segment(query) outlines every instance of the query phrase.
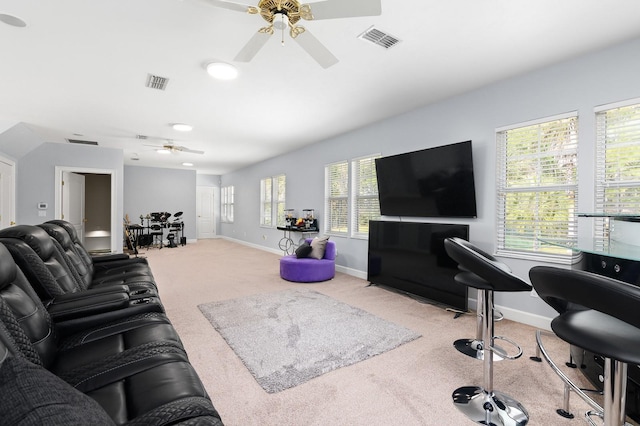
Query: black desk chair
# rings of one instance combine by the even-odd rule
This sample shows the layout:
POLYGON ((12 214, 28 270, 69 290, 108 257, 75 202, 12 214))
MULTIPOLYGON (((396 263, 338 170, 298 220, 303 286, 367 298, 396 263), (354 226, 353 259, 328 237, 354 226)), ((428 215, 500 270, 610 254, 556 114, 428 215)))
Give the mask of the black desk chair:
POLYGON ((501 336, 494 336, 494 291, 531 291, 531 286, 513 274, 507 266, 465 240, 455 237, 444 240, 444 245, 448 255, 457 262, 465 270, 454 277, 457 282, 477 289, 479 305, 477 308, 482 319, 482 340, 479 346, 483 353, 483 386, 466 386, 456 389, 452 395, 455 406, 472 420, 479 424, 494 425, 524 426, 528 423, 529 417, 527 411, 520 403, 509 396, 493 389, 493 369, 494 353, 504 359, 518 359, 522 354, 522 350, 513 342, 501 336), (494 344, 495 338, 506 341, 517 347, 518 354, 511 356, 494 344))
POLYGON ((640 365, 640 287, 606 277, 587 272, 540 266, 532 268, 529 274, 535 290, 542 299, 560 314, 550 322, 552 329, 557 336, 568 343, 604 356, 604 405, 603 412, 587 412, 587 419, 594 424, 590 417, 597 416, 603 418, 605 426, 620 426, 625 424, 626 383, 627 379, 627 363, 640 365))

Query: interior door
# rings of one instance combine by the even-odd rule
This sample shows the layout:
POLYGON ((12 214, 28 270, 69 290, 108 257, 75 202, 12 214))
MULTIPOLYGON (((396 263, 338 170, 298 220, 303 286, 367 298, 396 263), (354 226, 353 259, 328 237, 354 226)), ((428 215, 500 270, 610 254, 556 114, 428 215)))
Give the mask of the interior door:
POLYGON ((62 176, 62 218, 72 224, 76 229, 80 241, 84 244, 84 220, 85 214, 84 210, 85 202, 85 177, 81 174, 63 171, 62 176))
POLYGON ((13 163, 4 160, 0 158, 0 230, 15 224, 15 184, 15 167, 13 163))
POLYGON ((216 233, 215 228, 214 201, 214 187, 198 186, 196 195, 197 201, 197 206, 196 210, 197 218, 197 238, 200 239, 214 238, 216 233))

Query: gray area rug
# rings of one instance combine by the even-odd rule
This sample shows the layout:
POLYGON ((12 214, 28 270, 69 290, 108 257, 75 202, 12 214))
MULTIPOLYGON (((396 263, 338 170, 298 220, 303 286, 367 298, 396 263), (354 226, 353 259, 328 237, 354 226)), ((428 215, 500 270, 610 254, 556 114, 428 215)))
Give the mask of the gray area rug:
POLYGON ((198 305, 200 310, 236 353, 261 386, 269 393, 275 393, 298 385, 330 371, 353 364, 390 350, 418 338, 419 334, 317 292, 306 290, 290 290, 198 305))

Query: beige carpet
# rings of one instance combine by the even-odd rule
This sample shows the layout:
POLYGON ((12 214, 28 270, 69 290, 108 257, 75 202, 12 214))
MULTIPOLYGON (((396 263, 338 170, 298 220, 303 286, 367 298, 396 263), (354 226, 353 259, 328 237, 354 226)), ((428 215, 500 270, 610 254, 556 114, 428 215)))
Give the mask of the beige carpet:
MULTIPOLYGON (((143 255, 149 258, 167 312, 183 341, 191 358, 226 426, 273 425, 281 426, 324 425, 419 425, 456 426, 474 424, 452 405, 451 394, 456 387, 482 384, 482 364, 459 353, 452 346, 453 340, 474 336, 476 319, 473 314, 454 319, 453 314, 442 309, 378 287, 367 287, 366 281, 339 273, 329 282, 310 284, 296 284, 279 279, 279 255, 247 247, 227 240, 214 239, 176 248, 150 249, 143 255), (422 337, 378 356, 328 373, 293 388, 272 395, 262 389, 226 342, 210 325, 197 306, 202 303, 307 287, 419 333, 422 337)), ((530 425, 584 425, 583 413, 588 407, 574 395, 571 406, 577 418, 571 420, 563 419, 554 412, 562 404, 562 385, 548 365, 531 362, 527 357, 535 355, 535 328, 506 320, 496 323, 496 334, 512 338, 524 348, 524 356, 514 361, 502 361, 494 364, 494 388, 521 402, 530 413, 530 425)), ((556 359, 564 362, 569 347, 555 338, 548 338, 550 350, 556 359)), ((567 369, 569 376, 579 378, 574 371, 567 369)))

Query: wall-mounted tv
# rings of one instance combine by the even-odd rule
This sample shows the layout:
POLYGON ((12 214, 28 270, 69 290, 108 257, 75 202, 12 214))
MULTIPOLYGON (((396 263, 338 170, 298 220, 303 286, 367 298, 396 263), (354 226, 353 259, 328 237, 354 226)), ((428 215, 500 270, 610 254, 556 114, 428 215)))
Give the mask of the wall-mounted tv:
POLYGON ((381 214, 387 216, 470 218, 477 217, 472 150, 471 140, 377 159, 376 166, 381 214))

